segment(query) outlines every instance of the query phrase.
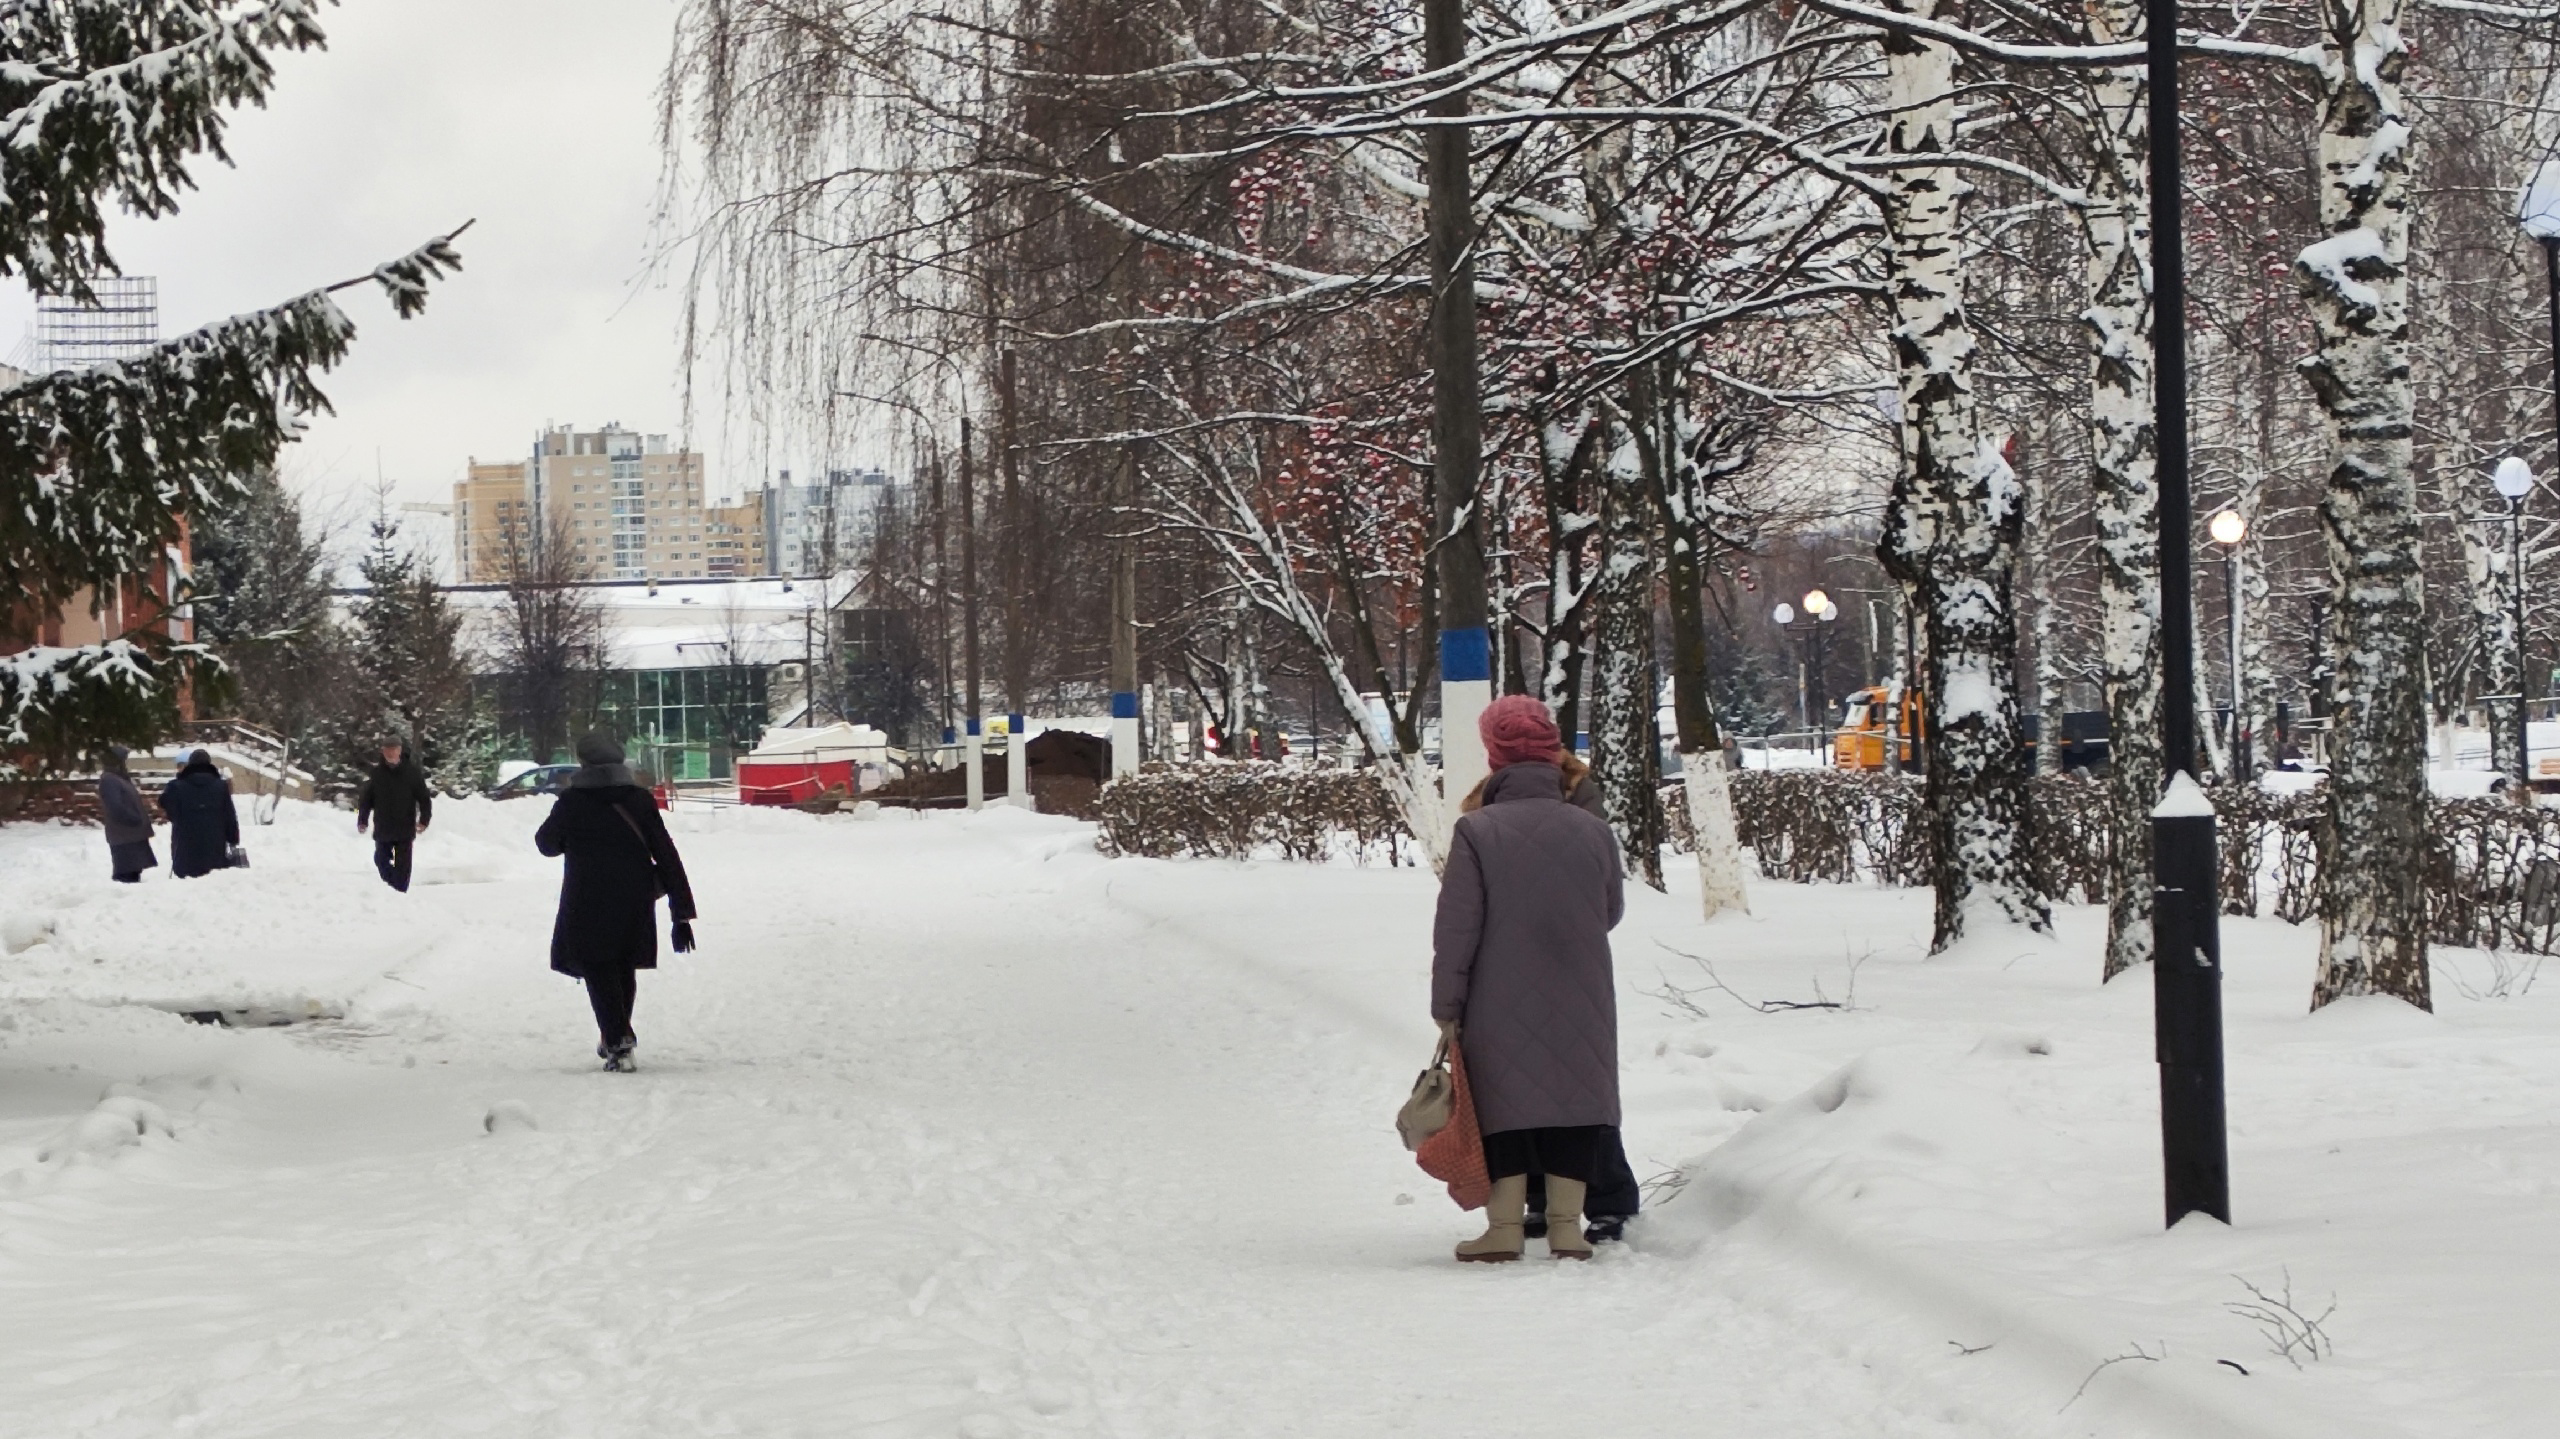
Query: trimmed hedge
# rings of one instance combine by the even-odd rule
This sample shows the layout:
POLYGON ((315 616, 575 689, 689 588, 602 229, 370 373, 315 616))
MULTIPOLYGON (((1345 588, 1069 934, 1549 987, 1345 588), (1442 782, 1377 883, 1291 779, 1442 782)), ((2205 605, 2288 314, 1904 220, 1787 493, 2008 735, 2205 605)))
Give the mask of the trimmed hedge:
MULTIPOLYGON (((1245 763, 1160 764, 1102 788, 1098 806, 1105 852, 1153 857, 1325 859, 1339 856, 1401 864, 1418 858, 1402 817, 1369 771, 1245 763)), ((1746 771, 1730 776, 1738 833, 1765 878, 1804 883, 1927 884, 1930 858, 1920 779, 1914 776, 1807 769, 1746 771)), ((2433 943, 2539 954, 2560 953, 2560 811, 2488 799, 2433 801, 2428 851, 2421 859, 2433 943)), ((2223 912, 2303 922, 2315 915, 2321 797, 2214 786, 2208 790, 2219 815, 2223 912)), ((2107 855, 2116 843, 2149 844, 2148 829, 2127 837, 2110 833, 2101 782, 2078 776, 2039 777, 2031 783, 2031 841, 2037 887, 2052 901, 2103 902, 2107 855)), ((1680 853, 1693 848, 1683 789, 1675 782, 1660 791, 1666 835, 1680 853)))
POLYGON ((1098 800, 1102 848, 1108 853, 1155 857, 1240 858, 1266 854, 1306 862, 1344 854, 1362 863, 1381 856, 1390 864, 1405 863, 1413 838, 1385 789, 1365 770, 1287 766, 1265 762, 1154 764, 1103 787, 1098 800))

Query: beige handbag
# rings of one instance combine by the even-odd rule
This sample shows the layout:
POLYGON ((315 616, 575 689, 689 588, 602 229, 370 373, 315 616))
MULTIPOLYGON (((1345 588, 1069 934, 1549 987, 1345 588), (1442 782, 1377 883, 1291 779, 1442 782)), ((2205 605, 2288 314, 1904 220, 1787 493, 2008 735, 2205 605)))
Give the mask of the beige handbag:
POLYGON ((1449 1039, 1444 1033, 1434 1053, 1430 1066, 1419 1074, 1408 1099, 1399 1110, 1396 1122, 1400 1136, 1408 1151, 1419 1151, 1426 1142, 1449 1124, 1454 1114, 1455 1090, 1448 1064, 1450 1049, 1449 1039))

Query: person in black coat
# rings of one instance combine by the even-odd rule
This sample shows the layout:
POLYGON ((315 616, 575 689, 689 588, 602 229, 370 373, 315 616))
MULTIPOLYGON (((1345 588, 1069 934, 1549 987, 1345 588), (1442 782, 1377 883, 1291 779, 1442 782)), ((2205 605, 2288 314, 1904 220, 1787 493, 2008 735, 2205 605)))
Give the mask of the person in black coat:
POLYGON ((603 735, 590 735, 577 744, 580 767, 535 836, 543 855, 567 857, 551 948, 551 968, 584 981, 599 1029, 598 1054, 608 1070, 627 1072, 634 1068, 631 1017, 636 997, 636 970, 656 968, 655 901, 662 894, 668 899, 674 949, 681 954, 693 950, 694 901, 680 857, 650 794, 637 785, 618 744, 603 735))
POLYGON ((433 806, 432 791, 419 766, 406 758, 403 743, 394 736, 381 742, 380 760, 358 793, 357 828, 360 835, 370 827, 375 840, 375 864, 383 882, 403 893, 410 887, 414 840, 429 829, 433 806))
POLYGON ((158 866, 152 843, 154 822, 150 811, 127 769, 129 750, 123 745, 112 746, 97 787, 105 838, 109 842, 112 878, 119 883, 139 883, 143 870, 158 866))
POLYGON ((157 805, 171 822, 172 872, 178 878, 198 877, 229 866, 231 849, 240 842, 240 829, 231 789, 207 751, 198 749, 161 793, 157 805))

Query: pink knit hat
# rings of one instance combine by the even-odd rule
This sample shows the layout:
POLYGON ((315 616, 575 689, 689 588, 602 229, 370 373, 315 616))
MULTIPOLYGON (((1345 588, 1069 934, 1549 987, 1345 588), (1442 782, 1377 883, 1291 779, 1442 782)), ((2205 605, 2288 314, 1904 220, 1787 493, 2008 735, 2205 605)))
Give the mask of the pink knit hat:
POLYGON ((1518 763, 1555 763, 1563 746, 1561 734, 1547 707, 1539 700, 1520 694, 1497 699, 1482 713, 1478 727, 1486 749, 1490 767, 1497 770, 1518 763))

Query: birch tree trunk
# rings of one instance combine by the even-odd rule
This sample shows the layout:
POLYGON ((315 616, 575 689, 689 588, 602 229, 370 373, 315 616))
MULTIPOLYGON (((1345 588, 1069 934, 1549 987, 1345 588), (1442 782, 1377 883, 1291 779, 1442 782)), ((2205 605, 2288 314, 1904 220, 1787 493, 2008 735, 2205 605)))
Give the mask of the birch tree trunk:
POLYGON ((2321 218, 2328 237, 2302 251, 2295 265, 2318 335, 2316 352, 2302 367, 2332 429, 2332 464, 2320 516, 2330 563, 2335 675, 2331 767, 2325 790, 2319 894, 2321 953, 2311 1006, 2361 994, 2388 994, 2431 1009, 2424 894, 2414 857, 2424 853, 2426 808, 2420 519, 2413 465, 2413 408, 2408 325, 2409 124, 2399 88, 2408 53, 2399 31, 2400 0, 2323 0, 2324 95, 2320 151, 2321 218))
POLYGON ((1600 784, 1606 813, 1624 851, 1630 873, 1657 890, 1665 889, 1661 865, 1660 761, 1654 662, 1652 523, 1654 511, 1632 446, 1613 417, 1603 444, 1605 483, 1602 556, 1594 587, 1592 768, 1600 784))
MULTIPOLYGON (((2513 775, 2524 736, 2519 631, 2515 622, 2516 578, 2512 568, 2507 519, 2480 514, 2481 498, 2466 492, 2458 477, 2447 486, 2452 504, 2471 510, 2473 514, 2458 516, 2457 530, 2463 538, 2472 609, 2482 655, 2480 693, 2493 697, 2489 703, 2492 772, 2513 775)), ((2486 503, 2503 507, 2504 501, 2492 495, 2486 503)))
POLYGON ((2052 523, 2048 477, 2033 466, 2024 478, 2026 510, 2021 575, 2021 587, 2036 598, 2033 634, 2036 712, 2039 720, 2035 769, 2040 775, 2053 776, 2063 773, 2063 677, 2055 640, 2056 608, 2054 601, 2052 523))
MULTIPOLYGON (((1891 574, 1916 589, 1928 633, 1924 697, 1933 732, 1926 786, 1936 907, 1934 949, 1944 950, 1964 936, 1971 916, 2046 928, 2047 907, 2035 888, 2027 851, 2027 764, 2018 721, 2014 568, 2023 508, 2015 474, 1979 430, 1972 372, 1975 341, 1963 304, 1961 200, 1966 188, 1953 167, 1915 163, 1892 170, 1884 211, 1890 239, 1893 317, 1904 457, 1888 505, 1879 558, 1891 574)), ((1944 154, 1956 148, 1953 55, 1948 47, 1906 33, 1883 39, 1892 112, 1887 149, 1897 155, 1944 154)), ((1894 9, 1935 19, 1936 0, 1894 0, 1894 9)))
POLYGON ((2266 510, 2267 490, 2274 465, 2273 427, 2277 398, 2273 393, 2274 367, 2264 365, 2269 390, 2259 423, 2260 439, 2253 461, 2244 468, 2234 507, 2246 523, 2247 537, 2239 551, 2237 569, 2243 605, 2238 683, 2239 724, 2249 741, 2240 759, 2238 782, 2252 785, 2273 766, 2275 682, 2269 664, 2269 623, 2271 588, 2266 571, 2266 546, 2258 527, 2266 510))
POLYGON ((1540 413, 1536 417, 1540 439, 1541 486, 1548 536, 1548 570, 1540 695, 1555 714, 1569 748, 1588 723, 1582 707, 1588 649, 1585 636, 1591 595, 1590 543, 1601 523, 1588 493, 1596 428, 1584 414, 1570 422, 1540 413))
MULTIPOLYGON (((2147 88, 2141 69, 2099 71, 2089 82, 2090 159, 2086 275, 2090 348, 2090 444, 2102 627, 2102 674, 2109 728, 2106 806, 2108 923, 2102 982, 2152 958, 2152 877, 2148 816, 2165 790, 2160 747, 2160 607, 2149 214, 2147 88)), ((2144 33, 2140 0, 2102 0, 2089 8, 2091 39, 2099 44, 2130 40, 2144 33)))
POLYGON ((1668 357, 1639 371, 1630 387, 1648 421, 1639 432, 1639 448, 1665 544, 1662 562, 1671 632, 1672 693, 1684 799, 1689 815, 1704 919, 1731 910, 1748 913, 1746 882, 1724 759, 1724 741, 1710 700, 1705 585, 1707 561, 1716 541, 1714 480, 1747 468, 1758 443, 1757 423, 1747 418, 1706 426, 1695 424, 1680 385, 1677 360, 1668 357))

